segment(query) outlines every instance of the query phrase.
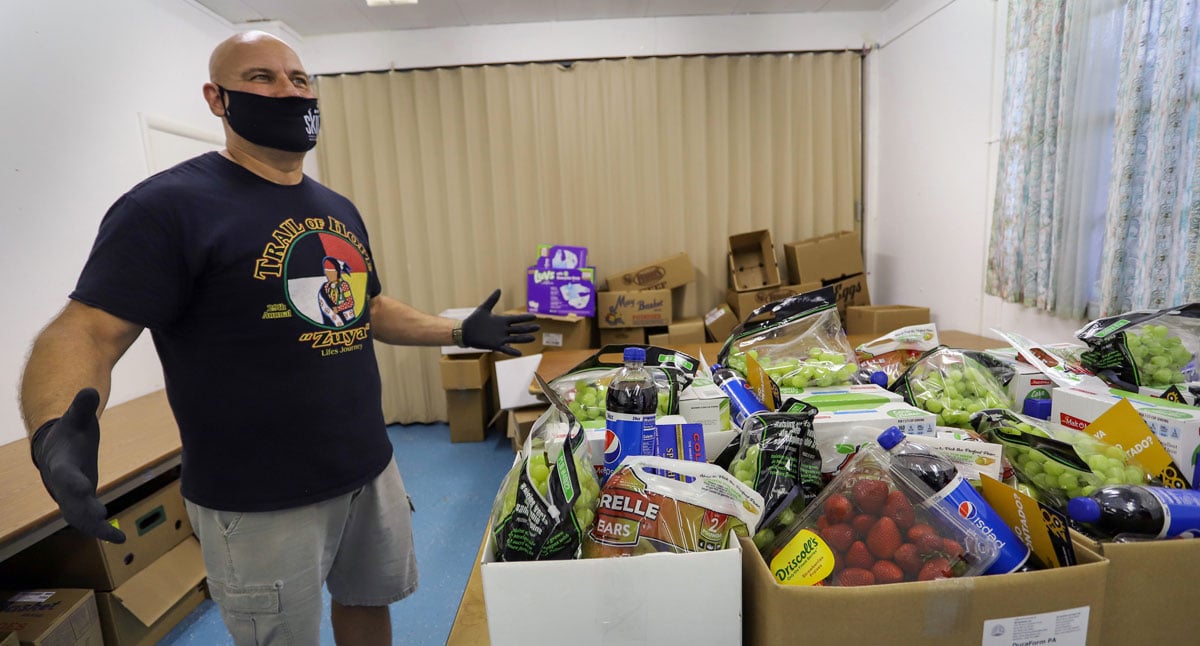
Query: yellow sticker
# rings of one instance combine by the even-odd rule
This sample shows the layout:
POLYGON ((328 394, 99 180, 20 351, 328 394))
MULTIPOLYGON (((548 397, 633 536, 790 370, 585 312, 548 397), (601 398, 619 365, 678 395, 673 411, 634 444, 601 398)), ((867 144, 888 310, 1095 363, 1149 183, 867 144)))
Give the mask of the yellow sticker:
POLYGON ((1064 516, 1027 495, 985 474, 981 474, 982 494, 986 501, 1013 531, 1016 536, 1032 551, 1035 558, 1047 567, 1060 567, 1075 564, 1075 557, 1069 534, 1067 520, 1064 516))
POLYGON ((755 357, 747 353, 746 357, 747 375, 747 383, 752 391, 756 394, 768 411, 776 411, 779 405, 774 396, 774 390, 771 386, 772 382, 771 378, 755 357))
POLYGON ((119 530, 120 529, 118 519, 114 518, 108 522, 113 527, 119 530))
POLYGON ((1124 451, 1130 460, 1142 467, 1147 473, 1160 477, 1165 487, 1178 488, 1188 488, 1188 484, 1169 454, 1158 440, 1136 409, 1127 399, 1121 399, 1082 430, 1105 443, 1118 447, 1124 451))
POLYGON ((833 572, 835 562, 835 556, 830 548, 819 535, 807 529, 802 529, 772 558, 769 565, 777 583, 789 585, 818 585, 833 572))

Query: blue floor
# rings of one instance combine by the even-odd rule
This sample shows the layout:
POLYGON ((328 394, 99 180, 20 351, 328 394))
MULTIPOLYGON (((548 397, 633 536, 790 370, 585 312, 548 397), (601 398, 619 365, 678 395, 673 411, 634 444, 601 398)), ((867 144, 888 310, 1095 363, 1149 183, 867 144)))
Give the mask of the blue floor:
MULTIPOLYGON (((510 440, 493 430, 483 442, 450 444, 447 424, 393 425, 388 430, 399 468, 416 510, 413 525, 420 578, 419 588, 413 595, 391 606, 394 644, 445 644, 482 537, 495 493, 513 460, 510 440)), ((168 645, 183 644, 216 645, 233 643, 213 602, 208 599, 158 643, 168 645)), ((324 615, 321 628, 321 644, 334 644, 328 611, 330 600, 326 591, 324 615)))

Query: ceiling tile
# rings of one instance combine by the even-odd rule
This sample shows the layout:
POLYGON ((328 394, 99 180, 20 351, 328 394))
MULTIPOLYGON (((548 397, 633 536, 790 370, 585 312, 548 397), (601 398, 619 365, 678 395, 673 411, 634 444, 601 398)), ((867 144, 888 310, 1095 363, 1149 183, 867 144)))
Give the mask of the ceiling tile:
POLYGON ((634 18, 643 17, 646 13, 649 0, 610 0, 606 1, 588 0, 555 0, 556 19, 561 20, 580 20, 634 18))
POLYGON ((732 13, 736 10, 739 0, 649 0, 646 16, 673 16, 696 15, 719 15, 732 13))
POLYGON ((197 0, 198 3, 227 20, 234 23, 246 22, 265 19, 262 15, 241 0, 197 0))

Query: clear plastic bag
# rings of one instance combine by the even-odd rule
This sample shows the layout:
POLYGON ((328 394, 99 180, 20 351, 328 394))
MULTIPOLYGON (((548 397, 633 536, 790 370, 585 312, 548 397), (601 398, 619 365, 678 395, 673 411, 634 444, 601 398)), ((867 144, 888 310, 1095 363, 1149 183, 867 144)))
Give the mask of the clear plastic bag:
POLYGON ((1011 380, 1012 369, 1001 361, 978 352, 941 347, 929 352, 908 369, 889 389, 904 396, 905 402, 937 415, 937 426, 949 426, 970 429, 970 415, 989 408, 1008 408, 1013 405, 1005 387, 1007 380, 996 375, 1005 375, 1011 380))
POLYGON ((860 345, 855 349, 860 368, 870 373, 883 373, 887 379, 887 387, 892 384, 925 353, 936 348, 940 345, 935 324, 930 323, 900 328, 872 341, 860 345))
POLYGON ((1172 387, 1186 389, 1186 385, 1200 380, 1200 370, 1197 366, 1196 354, 1200 347, 1200 302, 1154 312, 1138 311, 1092 321, 1075 334, 1091 348, 1082 354, 1083 367, 1115 386, 1131 392, 1140 392, 1147 387, 1155 395, 1172 387))
POLYGON ((829 386, 850 383, 859 371, 856 353, 848 341, 836 308, 833 287, 827 287, 765 305, 757 309, 734 329, 718 355, 718 363, 747 376, 746 355, 753 357, 777 385, 783 395, 797 393, 809 386, 829 386))
POLYGON ((684 353, 654 346, 609 345, 604 347, 563 375, 550 381, 550 386, 568 406, 573 414, 585 428, 603 428, 605 421, 607 388, 612 379, 623 366, 622 355, 626 347, 643 347, 646 351, 645 367, 654 378, 658 389, 659 402, 657 412, 659 416, 677 414, 679 394, 694 380, 698 367, 696 359, 684 353))

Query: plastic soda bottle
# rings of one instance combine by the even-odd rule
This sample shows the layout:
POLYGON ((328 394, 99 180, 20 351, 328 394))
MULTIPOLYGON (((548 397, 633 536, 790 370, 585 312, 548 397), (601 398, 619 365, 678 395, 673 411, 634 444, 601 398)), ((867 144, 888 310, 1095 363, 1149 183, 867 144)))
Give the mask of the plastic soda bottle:
POLYGON ((653 456, 657 454, 657 439, 656 412, 658 403, 657 386, 652 376, 644 367, 645 349, 641 347, 626 347, 623 355, 624 365, 610 382, 606 397, 606 425, 602 481, 606 481, 627 455, 646 455, 653 456))
POLYGON ((1067 510, 1069 516, 1078 522, 1090 524, 1110 535, 1127 534, 1138 534, 1158 538, 1169 538, 1185 534, 1200 535, 1200 491, 1135 485, 1113 485, 1103 487, 1084 497, 1075 497, 1068 501, 1067 510))
POLYGON ((742 428, 746 420, 757 413, 766 411, 766 408, 744 379, 733 370, 725 367, 714 366, 712 375, 714 383, 728 396, 730 403, 731 420, 736 428, 742 428))
POLYGON ((1031 553, 1029 547, 1020 541, 1005 522, 959 472, 951 460, 932 449, 909 440, 898 427, 893 426, 884 431, 877 439, 878 444, 891 454, 894 466, 904 469, 925 485, 925 491, 913 492, 928 505, 943 505, 980 529, 998 547, 998 557, 984 574, 1003 574, 1026 568, 1031 553))

